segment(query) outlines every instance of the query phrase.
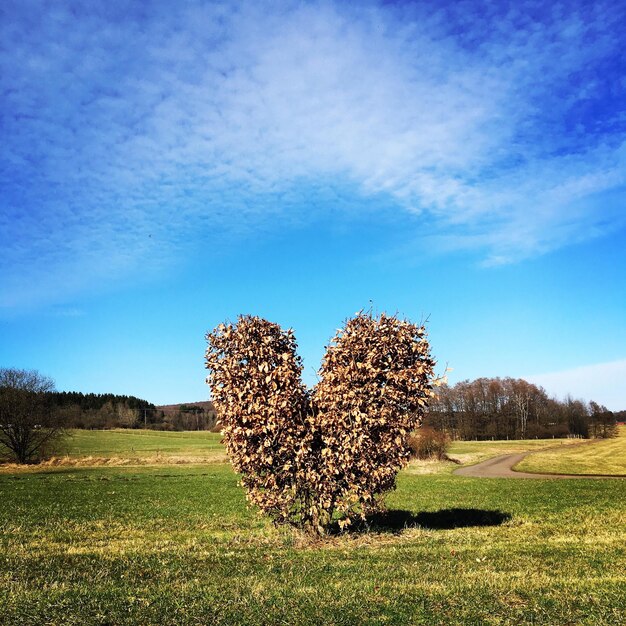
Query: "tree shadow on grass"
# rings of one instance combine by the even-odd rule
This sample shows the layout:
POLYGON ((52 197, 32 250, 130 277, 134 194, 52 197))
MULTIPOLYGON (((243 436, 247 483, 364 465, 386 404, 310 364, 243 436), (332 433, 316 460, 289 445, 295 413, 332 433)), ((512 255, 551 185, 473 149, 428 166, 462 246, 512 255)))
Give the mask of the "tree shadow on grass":
POLYGON ((351 532, 382 532, 398 534, 404 530, 412 528, 419 528, 437 530, 443 530, 468 527, 475 527, 498 526, 511 519, 511 515, 497 510, 468 509, 464 508, 454 508, 430 512, 421 512, 417 514, 404 510, 390 510, 371 515, 363 522, 354 526, 351 532))

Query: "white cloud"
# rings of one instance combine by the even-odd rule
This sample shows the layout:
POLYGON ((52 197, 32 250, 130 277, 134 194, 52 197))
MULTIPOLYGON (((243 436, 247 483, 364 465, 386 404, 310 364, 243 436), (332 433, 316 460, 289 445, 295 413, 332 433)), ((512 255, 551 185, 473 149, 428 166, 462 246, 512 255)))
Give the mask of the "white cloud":
POLYGON ((523 377, 528 381, 542 386, 550 393, 562 399, 569 395, 576 399, 592 400, 604 405, 612 411, 626 410, 626 360, 616 361, 585 366, 562 371, 523 377))
POLYGON ((66 318, 77 318, 85 316, 85 311, 79 308, 75 307, 57 307, 50 310, 50 315, 55 317, 66 318))
POLYGON ((621 49, 614 11, 555 9, 534 23, 516 8, 492 18, 488 30, 479 11, 465 3, 465 15, 364 5, 359 8, 332 2, 192 5, 147 15, 77 13, 59 8, 35 25, 15 7, 16 19, 3 21, 0 75, 4 84, 2 170, 6 175, 0 218, 2 255, 0 297, 7 307, 62 291, 81 290, 87 282, 115 280, 151 263, 157 247, 160 259, 175 258, 188 235, 208 220, 215 233, 250 227, 267 217, 301 220, 299 185, 350 186, 365 194, 388 194, 400 209, 429 217, 430 239, 439 249, 478 250, 489 264, 515 261, 624 226, 623 190, 626 185, 626 130, 619 125, 609 133, 602 125, 617 124, 619 110, 594 116, 596 128, 566 129, 563 121, 598 95, 598 65, 621 49))

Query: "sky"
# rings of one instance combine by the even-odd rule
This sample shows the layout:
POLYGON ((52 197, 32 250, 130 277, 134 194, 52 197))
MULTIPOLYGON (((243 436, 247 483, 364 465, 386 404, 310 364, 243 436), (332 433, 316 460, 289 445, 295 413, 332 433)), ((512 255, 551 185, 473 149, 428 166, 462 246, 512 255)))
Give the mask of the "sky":
POLYGON ((551 395, 595 400, 613 410, 626 409, 626 27, 626 4, 611 2, 341 2, 337 1, 173 2, 3 0, 0 15, 0 366, 36 369, 54 379, 59 390, 136 395, 158 404, 208 399, 204 365, 205 332, 241 314, 259 315, 296 331, 306 384, 313 385, 326 344, 346 319, 364 308, 426 322, 439 374, 448 367, 450 383, 482 376, 522 377, 543 386, 551 395))

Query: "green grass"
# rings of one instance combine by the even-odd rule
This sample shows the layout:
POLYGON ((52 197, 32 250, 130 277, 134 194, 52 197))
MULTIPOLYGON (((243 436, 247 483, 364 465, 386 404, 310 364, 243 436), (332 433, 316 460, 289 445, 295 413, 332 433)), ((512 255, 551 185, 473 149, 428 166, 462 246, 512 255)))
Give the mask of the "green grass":
POLYGON ((223 451, 220 441, 222 436, 218 433, 199 431, 171 432, 144 430, 115 429, 106 431, 98 430, 70 430, 70 436, 63 445, 61 452, 71 457, 82 457, 86 456, 103 457, 119 457, 136 456, 140 457, 161 455, 165 457, 170 456, 182 456, 201 457, 223 451))
POLYGON ((424 476, 402 473, 387 503, 398 519, 372 533, 339 536, 315 543, 288 529, 279 529, 247 507, 238 480, 225 462, 205 466, 69 469, 0 474, 0 623, 10 625, 49 624, 478 624, 622 624, 626 609, 625 506, 626 480, 518 481, 502 479, 482 480, 444 474, 424 476))
MULTIPOLYGON (((178 463, 199 463, 218 460, 226 460, 220 434, 204 431, 167 432, 163 431, 121 429, 103 430, 69 430, 69 436, 60 443, 52 465, 87 466, 125 464, 156 465, 178 463)), ((473 464, 497 455, 539 449, 551 446, 567 445, 578 441, 563 439, 543 439, 543 440, 503 441, 464 441, 452 442, 449 455, 465 464, 473 464)), ((430 463, 426 467, 427 471, 439 471, 445 466, 452 468, 451 464, 441 466, 430 463)))
MULTIPOLYGON (((0 463, 0 473, 8 471, 36 471, 42 467, 73 466, 86 467, 104 465, 113 466, 196 464, 226 461, 226 456, 220 434, 203 431, 171 432, 140 430, 114 429, 116 430, 72 430, 57 444, 54 456, 40 465, 24 468, 14 465, 0 463)), ((7 451, 0 448, 0 458, 11 458, 7 451)))
POLYGON ((583 475, 590 475, 597 474, 626 476, 626 427, 621 427, 618 437, 612 439, 596 440, 572 448, 549 450, 534 453, 526 457, 515 469, 521 471, 540 473, 557 473, 583 475))

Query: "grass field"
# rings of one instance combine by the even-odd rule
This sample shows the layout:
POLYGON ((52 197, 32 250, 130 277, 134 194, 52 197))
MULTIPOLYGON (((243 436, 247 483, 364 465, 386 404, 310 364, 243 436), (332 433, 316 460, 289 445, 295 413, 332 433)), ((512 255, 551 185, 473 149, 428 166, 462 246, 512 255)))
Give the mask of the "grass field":
POLYGON ((61 451, 71 457, 82 457, 86 456, 101 457, 119 457, 126 458, 134 456, 141 457, 171 456, 188 457, 210 457, 217 453, 222 453, 223 449, 220 443, 221 434, 203 431, 170 432, 145 430, 116 429, 107 431, 81 430, 72 430, 61 451))
MULTIPOLYGON (((226 460, 220 434, 205 431, 169 432, 145 430, 114 429, 112 430, 71 430, 59 449, 51 465, 100 465, 108 461, 112 465, 123 462, 127 465, 137 464, 162 465, 176 463, 202 463, 207 461, 226 460)), ((570 439, 541 439, 543 440, 505 441, 458 441, 451 444, 450 455, 464 464, 475 463, 497 455, 558 446, 566 446, 581 441, 570 439)), ((453 464, 438 464, 429 463, 414 465, 428 467, 430 471, 440 472, 443 467, 453 468, 453 464)))
MULTIPOLYGON (((45 467, 54 466, 69 466, 128 465, 195 464, 227 460, 221 441, 221 434, 203 431, 171 432, 144 430, 114 429, 112 430, 70 430, 68 435, 59 445, 54 457, 41 465, 45 467)), ((30 467, 25 470, 37 471, 38 467, 30 467)), ((0 465, 0 473, 8 468, 0 465)), ((17 466, 10 466, 11 471, 17 470, 17 466)))
MULTIPOLYGON (((437 473, 423 476, 410 469, 400 474, 397 490, 388 497, 389 515, 376 521, 370 532, 347 534, 316 542, 288 529, 278 529, 246 506, 244 495, 228 463, 131 467, 45 467, 27 471, 4 470, 0 478, 0 624, 551 624, 624 624, 626 613, 626 480, 483 480, 450 475, 452 464, 437 465, 437 473)), ((85 451, 98 457, 108 451, 122 458, 127 452, 119 439, 117 446, 96 445, 85 451)), ((494 442, 466 442, 456 454, 481 455, 494 442)), ((177 455, 187 456, 185 449, 174 447, 177 455)))
POLYGON ((515 469, 521 471, 540 473, 557 473, 583 475, 590 475, 597 474, 626 476, 626 427, 621 427, 617 438, 601 440, 595 440, 586 444, 567 449, 552 449, 534 453, 526 457, 515 469))
MULTIPOLYGON (((69 430, 69 436, 60 445, 52 462, 46 465, 61 466, 144 465, 194 464, 226 460, 220 434, 204 431, 168 432, 147 430, 114 429, 110 430, 69 430)), ((544 439, 517 441, 458 441, 451 444, 449 455, 465 464, 473 464, 497 455, 574 444, 581 441, 570 439, 544 439)), ((430 473, 438 473, 446 468, 452 470, 455 466, 449 463, 438 464, 430 463, 414 464, 412 471, 417 471, 421 468, 430 473)), ((19 469, 13 465, 11 471, 19 469)))
POLYGON ((580 443, 580 440, 574 439, 535 439, 531 440, 470 441, 458 441, 452 442, 450 446, 449 455, 465 464, 474 464, 485 460, 494 456, 538 450, 549 448, 564 448, 580 443))
POLYGON ((544 439, 540 440, 511 440, 489 441, 455 441, 450 444, 448 455, 457 462, 443 461, 439 462, 431 461, 412 461, 404 471, 408 474, 433 474, 450 473, 461 465, 472 465, 496 456, 543 449, 556 446, 568 446, 580 442, 580 440, 568 439, 544 439))

